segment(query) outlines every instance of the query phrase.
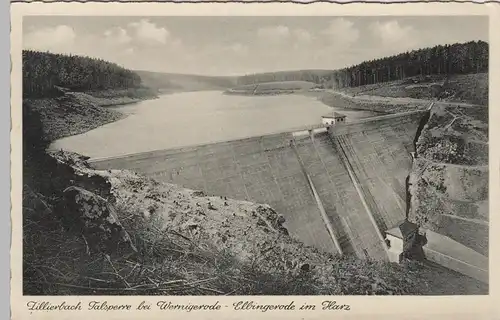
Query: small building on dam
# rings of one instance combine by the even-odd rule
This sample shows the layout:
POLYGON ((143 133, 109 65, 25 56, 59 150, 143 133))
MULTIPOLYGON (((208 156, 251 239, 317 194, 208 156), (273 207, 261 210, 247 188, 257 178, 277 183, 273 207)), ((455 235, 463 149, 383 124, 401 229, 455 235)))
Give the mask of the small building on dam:
POLYGON ((419 229, 418 225, 414 224, 407 220, 405 220, 396 226, 386 231, 386 243, 388 247, 389 261, 399 263, 405 258, 405 254, 409 252, 416 244, 419 229))
POLYGON ((322 116, 322 123, 327 126, 336 124, 337 123, 345 123, 346 120, 346 116, 337 112, 332 112, 334 113, 322 116))

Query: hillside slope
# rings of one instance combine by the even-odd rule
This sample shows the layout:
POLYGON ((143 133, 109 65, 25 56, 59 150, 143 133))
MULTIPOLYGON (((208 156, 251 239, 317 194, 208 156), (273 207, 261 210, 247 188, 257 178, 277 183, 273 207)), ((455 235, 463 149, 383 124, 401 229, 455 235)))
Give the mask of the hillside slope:
MULTIPOLYGON (((142 100, 157 98, 156 92, 150 88, 144 86, 140 77, 132 71, 103 60, 89 57, 58 54, 37 51, 23 50, 23 111, 30 110, 39 114, 43 125, 43 137, 50 141, 71 135, 80 134, 110 122, 116 121, 125 116, 121 112, 104 107, 138 102, 142 100)), ((27 127, 34 125, 28 121, 22 124, 27 127)))
POLYGON ((342 88, 338 90, 350 96, 375 96, 399 98, 425 99, 427 100, 438 99, 442 101, 455 102, 461 102, 482 105, 488 105, 488 72, 463 75, 452 75, 448 76, 440 75, 429 76, 424 78, 420 77, 406 78, 407 79, 362 86, 342 88))
POLYGON ((470 42, 440 45, 405 52, 395 55, 378 59, 365 61, 359 64, 335 71, 331 76, 332 84, 332 88, 337 89, 362 86, 383 83, 391 81, 398 81, 416 77, 424 77, 437 75, 441 76, 448 75, 464 75, 484 72, 488 72, 489 64, 489 43, 482 41, 468 41, 470 42))
POLYGON ((488 107, 482 107, 446 106, 437 104, 432 108, 430 117, 416 143, 416 154, 410 179, 411 209, 409 218, 424 227, 450 237, 455 240, 487 256, 488 252, 488 230, 489 226, 488 189, 489 185, 488 154, 488 107))
POLYGON ((428 109, 430 102, 425 100, 409 99, 404 98, 404 99, 389 98, 378 96, 364 96, 360 97, 356 96, 352 97, 342 92, 328 90, 320 92, 312 93, 316 96, 318 100, 331 107, 358 110, 365 110, 385 114, 389 114, 413 111, 428 109))
MULTIPOLYGON (((41 120, 43 124, 44 137, 50 141, 69 136, 83 133, 103 125, 112 122, 122 119, 125 115, 118 111, 103 106, 109 105, 131 103, 139 101, 139 99, 131 98, 124 96, 109 98, 99 98, 85 93, 77 92, 65 92, 57 97, 53 97, 30 99, 28 98, 23 100, 23 109, 27 106, 40 114, 41 120)), ((23 125, 32 125, 28 122, 23 125)))

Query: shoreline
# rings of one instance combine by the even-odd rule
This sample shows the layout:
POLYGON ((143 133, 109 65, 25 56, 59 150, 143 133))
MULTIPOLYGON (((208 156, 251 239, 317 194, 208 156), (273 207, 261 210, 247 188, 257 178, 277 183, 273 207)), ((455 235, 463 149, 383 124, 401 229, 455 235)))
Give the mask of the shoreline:
MULTIPOLYGON (((73 136, 81 135, 98 128, 124 119, 129 115, 113 107, 137 103, 142 101, 142 100, 124 103, 117 103, 113 105, 101 106, 105 110, 121 114, 108 121, 104 121, 94 126, 66 134, 51 141, 47 151, 51 151, 60 150, 60 148, 52 146, 57 142, 73 136)), ((237 136, 221 140, 214 140, 172 147, 167 149, 181 149, 193 147, 201 145, 225 142, 228 141, 248 139, 265 135, 271 135, 282 134, 288 132, 300 131, 313 126, 304 125, 302 126, 296 126, 286 129, 266 132, 248 136, 237 136)), ((390 113, 363 109, 361 108, 341 108, 324 103, 321 99, 321 92, 306 92, 298 93, 294 93, 294 95, 302 96, 308 98, 313 99, 321 103, 325 106, 332 110, 336 110, 342 113, 342 110, 349 111, 369 112, 370 116, 363 117, 360 119, 375 117, 388 114, 390 113)), ((91 157, 92 160, 111 157, 122 157, 131 154, 135 154, 138 152, 125 152, 127 153, 101 157, 91 157)), ((164 95, 169 95, 183 92, 160 93, 157 99, 164 95)), ((165 150, 161 148, 142 152, 156 152, 159 150, 165 150)), ((317 126, 321 125, 319 118, 317 126)), ((210 92, 215 90, 206 90, 210 92)), ((224 91, 220 92, 224 95, 224 91)))
MULTIPOLYGON (((394 105, 403 107, 407 107, 410 103, 417 104, 431 103, 421 99, 412 99, 412 101, 400 101, 396 98, 374 96, 375 99, 370 100, 370 96, 357 97, 326 89, 321 90, 314 91, 306 90, 308 91, 301 90, 263 93, 259 94, 254 94, 249 91, 243 92, 236 92, 224 91, 223 94, 233 96, 231 95, 250 97, 264 97, 269 96, 292 95, 297 94, 316 99, 316 100, 333 109, 342 109, 348 111, 366 111, 378 114, 388 114, 402 112, 400 111, 395 111, 390 108, 386 110, 380 110, 381 105, 394 105), (337 103, 343 106, 338 106, 331 102, 328 102, 328 98, 332 98, 337 101, 341 101, 343 103, 337 103), (351 106, 353 103, 355 106, 351 106), (368 104, 365 106, 362 104, 368 104)), ((419 109, 412 106, 405 109, 412 109, 416 110, 419 109)))
MULTIPOLYGON (((137 103, 146 100, 159 98, 158 96, 146 95, 140 98, 132 98, 125 96, 118 96, 116 92, 109 91, 96 94, 108 95, 111 97, 97 97, 89 93, 84 92, 64 91, 61 95, 54 97, 28 98, 23 98, 22 103, 27 105, 39 114, 39 118, 43 125, 43 131, 44 137, 50 145, 56 141, 65 138, 85 133, 104 125, 121 120, 127 117, 128 115, 112 107, 114 107, 137 103)), ((31 125, 27 123, 24 125, 31 125)))

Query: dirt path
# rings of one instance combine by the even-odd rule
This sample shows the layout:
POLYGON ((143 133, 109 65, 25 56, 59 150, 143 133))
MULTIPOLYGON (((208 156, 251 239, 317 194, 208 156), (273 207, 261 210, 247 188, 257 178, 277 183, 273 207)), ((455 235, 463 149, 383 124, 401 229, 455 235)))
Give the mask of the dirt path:
POLYGON ((433 102, 438 102, 439 104, 443 104, 456 106, 469 107, 477 107, 481 105, 476 105, 467 103, 442 101, 430 100, 401 97, 396 98, 394 97, 384 97, 380 96, 366 95, 362 94, 353 96, 345 93, 333 90, 326 90, 328 92, 339 95, 345 98, 350 99, 354 102, 358 101, 361 102, 384 102, 394 104, 419 103, 425 104, 429 104, 433 102))
POLYGON ((465 165, 453 164, 444 162, 440 162, 432 160, 422 157, 418 158, 421 159, 429 163, 439 165, 444 165, 452 167, 462 168, 469 169, 476 169, 486 171, 490 168, 489 167, 488 165, 465 165))
POLYGON ((440 214, 443 216, 449 217, 449 218, 461 220, 474 223, 479 224, 486 226, 488 226, 489 225, 487 221, 483 221, 483 220, 467 218, 450 214, 440 214))

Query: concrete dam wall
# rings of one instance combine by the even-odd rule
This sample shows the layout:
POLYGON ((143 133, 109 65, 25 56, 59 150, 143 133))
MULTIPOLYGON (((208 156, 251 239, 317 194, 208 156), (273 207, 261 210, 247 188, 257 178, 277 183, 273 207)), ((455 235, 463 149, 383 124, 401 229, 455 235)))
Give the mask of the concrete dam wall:
POLYGON ((411 112, 366 119, 325 129, 314 129, 270 135, 184 148, 156 151, 114 158, 91 160, 92 165, 99 169, 127 169, 142 173, 162 181, 177 184, 191 189, 202 190, 207 194, 268 204, 285 217, 289 233, 308 245, 333 253, 353 254, 362 258, 368 256, 374 259, 386 259, 385 245, 381 233, 405 218, 407 204, 405 181, 411 169, 411 154, 421 119, 425 112, 411 112))

